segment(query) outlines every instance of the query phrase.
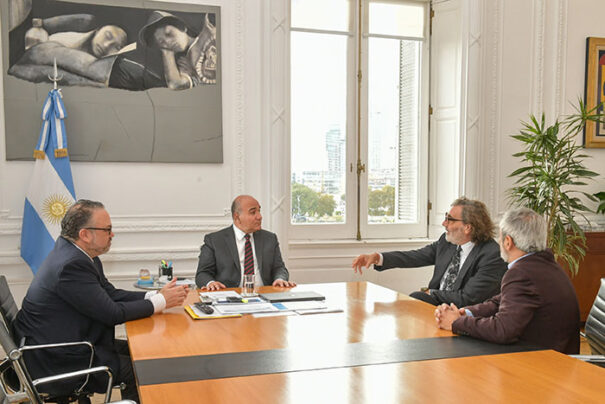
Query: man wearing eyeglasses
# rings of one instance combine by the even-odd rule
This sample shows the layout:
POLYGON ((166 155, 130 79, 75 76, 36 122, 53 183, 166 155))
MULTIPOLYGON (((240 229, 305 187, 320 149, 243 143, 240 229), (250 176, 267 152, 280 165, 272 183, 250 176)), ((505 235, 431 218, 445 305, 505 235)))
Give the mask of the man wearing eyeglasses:
MULTIPOLYGON (((118 324, 152 315, 167 308, 182 305, 187 293, 186 287, 175 285, 176 279, 158 292, 135 292, 116 289, 105 277, 99 256, 109 251, 113 236, 111 218, 100 202, 78 200, 66 213, 61 223, 61 234, 52 250, 34 277, 15 320, 15 332, 19 341, 24 337, 26 345, 81 341, 89 341, 94 347, 93 366, 109 365, 114 376, 114 382, 126 384, 121 397, 139 402, 131 361, 126 341, 114 339, 114 327, 118 324)), ((36 378, 87 368, 89 361, 90 351, 77 346, 25 352, 25 359, 32 378, 36 378)), ((64 395, 83 383, 81 379, 77 385, 55 383, 45 386, 43 391, 64 395)), ((104 392, 107 381, 106 375, 91 378, 83 391, 104 392)))
POLYGON ((409 251, 397 251, 381 253, 363 254, 354 259, 352 265, 355 272, 361 274, 363 267, 368 268, 373 265, 376 270, 381 271, 392 268, 408 268, 434 265, 434 272, 427 288, 414 292, 410 296, 432 304, 453 303, 459 307, 476 304, 499 293, 501 280, 507 268, 506 264, 500 256, 498 243, 494 240, 494 225, 485 206, 482 202, 461 197, 452 203, 450 211, 446 213, 443 224, 445 232, 437 241, 417 250, 409 251))

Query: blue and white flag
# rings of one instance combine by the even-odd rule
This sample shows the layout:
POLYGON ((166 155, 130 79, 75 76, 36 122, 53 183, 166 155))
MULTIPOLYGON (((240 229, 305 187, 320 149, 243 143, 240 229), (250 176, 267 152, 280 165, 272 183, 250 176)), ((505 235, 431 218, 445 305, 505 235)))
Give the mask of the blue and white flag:
POLYGON ((43 124, 41 129, 38 143, 34 153, 35 163, 32 177, 25 200, 21 239, 21 256, 35 273, 54 246, 55 241, 60 234, 60 223, 67 210, 75 201, 75 193, 68 154, 64 122, 66 115, 59 90, 55 89, 50 91, 46 99, 42 113, 43 124))

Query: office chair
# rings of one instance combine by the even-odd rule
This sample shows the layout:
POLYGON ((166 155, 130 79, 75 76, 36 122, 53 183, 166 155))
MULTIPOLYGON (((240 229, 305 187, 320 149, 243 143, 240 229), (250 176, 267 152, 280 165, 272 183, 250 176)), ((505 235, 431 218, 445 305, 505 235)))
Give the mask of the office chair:
MULTIPOLYGON (((50 402, 67 403, 72 401, 89 402, 88 393, 83 390, 88 380, 89 375, 97 373, 105 373, 109 377, 104 402, 108 403, 111 397, 113 377, 111 370, 106 366, 91 367, 94 354, 94 349, 91 343, 85 341, 17 347, 12 332, 14 320, 17 312, 17 308, 5 277, 0 275, 0 312, 3 320, 0 326, 0 343, 6 354, 5 358, 0 364, 0 403, 27 402, 41 404, 50 402), (32 380, 27 370, 23 357, 23 352, 40 349, 50 349, 58 347, 78 346, 79 345, 87 346, 91 352, 89 364, 87 369, 50 376, 32 380), (85 377, 85 382, 71 394, 66 396, 51 396, 40 391, 37 387, 56 382, 85 377)), ((115 403, 134 403, 129 400, 123 400, 115 403)))
POLYGON ((592 354, 605 355, 605 278, 602 278, 600 288, 587 318, 585 326, 585 332, 587 340, 591 348, 592 354))
POLYGON ((598 292, 585 324, 585 336, 590 347, 592 355, 572 355, 572 356, 587 362, 597 365, 601 367, 605 367, 605 278, 602 278, 600 288, 598 292))

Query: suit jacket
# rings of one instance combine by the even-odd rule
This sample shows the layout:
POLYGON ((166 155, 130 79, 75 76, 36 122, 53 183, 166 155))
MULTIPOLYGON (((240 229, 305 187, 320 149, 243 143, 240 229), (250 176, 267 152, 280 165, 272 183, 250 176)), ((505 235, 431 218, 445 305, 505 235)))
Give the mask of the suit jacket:
POLYGON ((500 282, 507 268, 506 263, 501 258, 498 244, 492 239, 475 245, 465 260, 460 270, 452 291, 439 290, 441 280, 456 250, 457 246, 447 241, 444 233, 437 241, 420 249, 411 251, 398 251, 383 253, 383 265, 374 267, 379 271, 396 267, 403 268, 418 267, 434 265, 434 272, 428 286, 431 290, 431 295, 437 300, 438 304, 445 303, 453 303, 460 307, 478 303, 498 293, 500 289, 500 282))
POLYGON ((542 251, 526 257, 516 262, 507 272, 502 281, 501 293, 486 302, 468 307, 475 317, 463 316, 453 323, 452 328, 455 333, 471 336, 502 344, 512 343, 519 340, 533 343, 548 349, 552 349, 568 354, 577 354, 579 350, 580 319, 578 301, 572 284, 550 251, 542 251))
MULTIPOLYGON (((223 283, 227 287, 238 287, 241 282, 241 267, 233 227, 230 226, 219 231, 207 234, 204 239, 204 243, 201 248, 196 276, 196 283, 199 288, 203 287, 212 280, 223 283)), ((278 241, 275 234, 265 230, 260 230, 253 233, 255 253, 262 280, 265 285, 271 285, 275 279, 289 280, 289 274, 282 259, 278 241)))
MULTIPOLYGON (((152 302, 144 299, 145 292, 126 291, 114 288, 104 275, 102 263, 97 256, 92 262, 88 256, 66 239, 59 237, 54 247, 37 272, 30 286, 15 320, 15 332, 18 340, 24 339, 27 345, 63 342, 88 341, 93 344, 95 351, 93 366, 106 365, 110 367, 114 375, 114 380, 120 380, 119 358, 114 347, 114 329, 115 325, 131 320, 150 316, 154 310, 152 302)), ((30 373, 35 378, 51 374, 85 368, 88 364, 90 350, 70 347, 66 348, 26 352, 25 359, 30 373)), ((89 386, 95 391, 102 392, 106 386, 106 375, 90 381, 89 386)), ((53 385, 41 386, 43 391, 61 393, 72 388, 53 383, 53 385)))

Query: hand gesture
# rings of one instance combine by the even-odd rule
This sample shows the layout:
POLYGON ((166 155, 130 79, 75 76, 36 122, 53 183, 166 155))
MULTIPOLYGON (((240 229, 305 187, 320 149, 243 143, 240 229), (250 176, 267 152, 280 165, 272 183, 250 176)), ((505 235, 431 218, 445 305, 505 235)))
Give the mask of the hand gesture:
POLYGON ((352 267, 356 273, 362 274, 362 267, 369 268, 370 265, 374 264, 378 264, 380 257, 378 253, 374 253, 370 254, 362 254, 355 258, 352 263, 352 267))

